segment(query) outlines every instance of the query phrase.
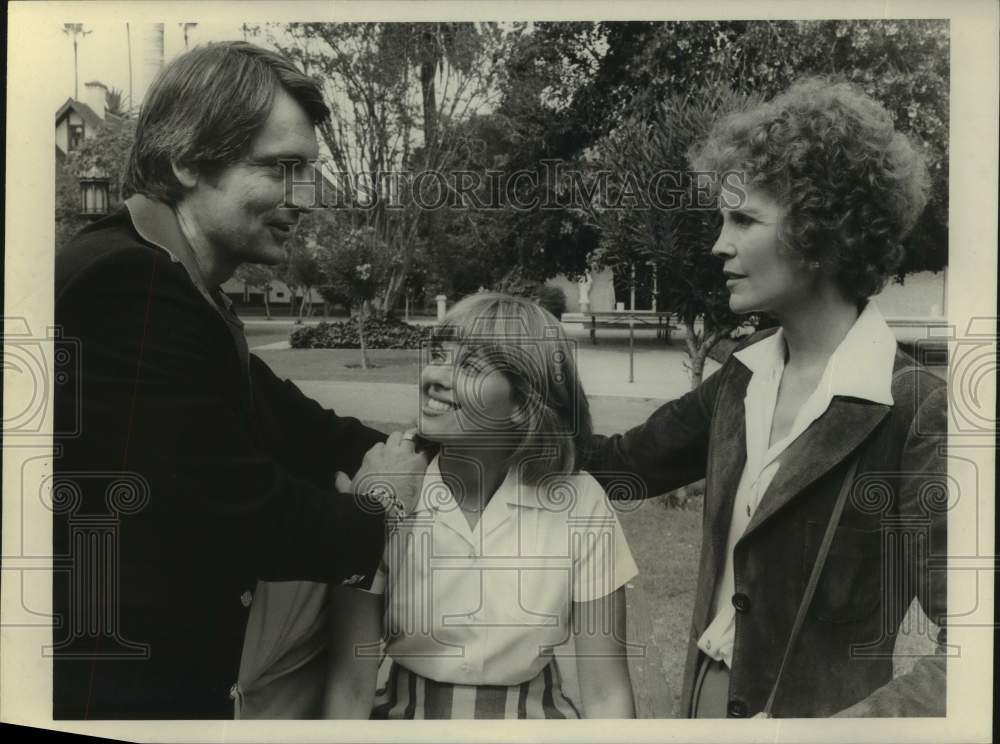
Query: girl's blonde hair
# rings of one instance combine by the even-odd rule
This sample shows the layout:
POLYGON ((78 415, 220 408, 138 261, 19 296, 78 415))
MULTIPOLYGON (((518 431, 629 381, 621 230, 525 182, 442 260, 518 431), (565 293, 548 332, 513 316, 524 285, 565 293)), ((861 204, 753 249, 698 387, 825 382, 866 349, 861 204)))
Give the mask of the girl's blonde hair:
POLYGON ((511 384, 519 415, 514 429, 519 441, 511 458, 518 466, 524 483, 535 484, 550 472, 577 472, 592 433, 589 405, 577 375, 574 350, 563 331, 560 322, 546 310, 528 299, 496 293, 478 293, 466 297, 452 307, 432 334, 435 342, 456 342, 460 347, 454 364, 459 365, 472 356, 487 362, 503 374, 511 384))

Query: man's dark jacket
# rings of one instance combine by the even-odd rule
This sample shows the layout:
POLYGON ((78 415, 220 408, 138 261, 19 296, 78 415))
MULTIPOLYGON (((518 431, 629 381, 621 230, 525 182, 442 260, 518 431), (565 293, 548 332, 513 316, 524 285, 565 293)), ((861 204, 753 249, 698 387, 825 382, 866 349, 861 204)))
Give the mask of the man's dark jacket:
POLYGON ((194 257, 168 205, 136 195, 118 212, 90 226, 56 257, 55 319, 68 344, 78 339, 77 360, 56 398, 57 432, 80 434, 57 437, 53 491, 55 571, 54 583, 55 639, 53 714, 56 719, 223 718, 232 716, 231 686, 236 681, 245 626, 257 579, 369 582, 383 549, 385 519, 332 490, 336 470, 354 473, 368 447, 384 438, 355 419, 339 417, 303 395, 292 383, 278 379, 260 359, 248 353, 242 327, 218 289, 203 284, 194 257))

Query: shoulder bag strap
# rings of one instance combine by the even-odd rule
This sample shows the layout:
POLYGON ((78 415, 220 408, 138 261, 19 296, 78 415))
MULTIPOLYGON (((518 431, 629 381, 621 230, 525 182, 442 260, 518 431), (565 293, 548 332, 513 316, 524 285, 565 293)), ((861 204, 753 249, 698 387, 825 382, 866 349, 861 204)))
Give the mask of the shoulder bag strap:
POLYGON ((788 661, 796 644, 810 606, 841 516, 854 482, 859 459, 855 457, 852 462, 842 484, 822 541, 790 634, 788 642, 769 697, 763 710, 765 716, 770 717, 780 683, 788 661))

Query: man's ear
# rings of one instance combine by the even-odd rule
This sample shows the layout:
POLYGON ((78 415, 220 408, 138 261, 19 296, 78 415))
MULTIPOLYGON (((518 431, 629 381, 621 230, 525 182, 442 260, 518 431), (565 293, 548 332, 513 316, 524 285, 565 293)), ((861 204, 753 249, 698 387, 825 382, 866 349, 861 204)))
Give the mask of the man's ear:
POLYGON ((175 176, 182 186, 189 189, 193 188, 198 184, 200 175, 197 169, 189 164, 181 163, 177 161, 171 161, 171 167, 175 176))

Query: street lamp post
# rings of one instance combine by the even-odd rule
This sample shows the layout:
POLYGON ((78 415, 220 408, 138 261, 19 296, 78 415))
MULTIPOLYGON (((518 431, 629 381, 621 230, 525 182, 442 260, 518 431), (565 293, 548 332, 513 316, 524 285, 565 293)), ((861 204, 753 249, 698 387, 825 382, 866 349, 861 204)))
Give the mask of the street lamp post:
POLYGON ((104 216, 108 214, 110 201, 110 180, 92 168, 80 181, 81 200, 80 209, 81 216, 93 218, 104 216))

